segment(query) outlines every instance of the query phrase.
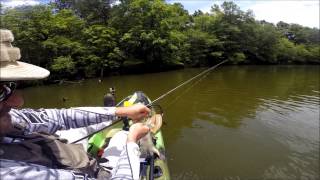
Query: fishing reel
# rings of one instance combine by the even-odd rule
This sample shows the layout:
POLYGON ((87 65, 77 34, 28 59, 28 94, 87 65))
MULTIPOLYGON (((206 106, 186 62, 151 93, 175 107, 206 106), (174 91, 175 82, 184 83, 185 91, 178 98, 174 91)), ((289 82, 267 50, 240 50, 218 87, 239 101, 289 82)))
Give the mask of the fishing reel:
MULTIPOLYGON (((148 107, 151 111, 148 117, 144 118, 141 122, 145 123, 152 117, 156 114, 160 114, 161 116, 163 115, 163 111, 161 106, 160 105, 152 104, 150 99, 142 92, 140 91, 138 91, 134 93, 134 94, 127 97, 117 104, 118 108, 120 106, 127 107, 131 106, 135 104, 142 104, 148 107)), ((131 124, 129 119, 125 117, 122 117, 123 125, 124 123, 123 130, 124 130, 128 131, 131 124)))
MULTIPOLYGON (((162 124, 162 119, 163 113, 162 109, 160 105, 149 105, 151 106, 146 106, 151 110, 148 116, 139 121, 140 122, 149 127, 150 131, 154 134, 161 128, 162 124)), ((129 127, 134 123, 127 118, 123 118, 124 126, 123 130, 129 130, 129 127)))

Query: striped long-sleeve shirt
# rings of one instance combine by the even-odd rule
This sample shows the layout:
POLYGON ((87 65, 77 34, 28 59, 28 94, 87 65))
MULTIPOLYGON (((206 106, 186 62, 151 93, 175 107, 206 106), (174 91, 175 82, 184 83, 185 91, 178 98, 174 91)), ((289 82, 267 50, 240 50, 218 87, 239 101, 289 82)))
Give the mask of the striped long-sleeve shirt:
MULTIPOLYGON (((40 109, 36 110, 30 109, 20 109, 22 110, 12 109, 10 112, 11 118, 13 125, 21 129, 26 134, 34 132, 44 132, 52 134, 59 130, 66 130, 72 128, 86 127, 95 124, 103 122, 109 122, 110 124, 116 119, 115 114, 115 107, 83 107, 81 108, 59 109, 40 109)), ((51 169, 47 167, 29 163, 3 159, 0 159, 0 179, 4 179, 8 180, 13 179, 84 179, 90 179, 86 174, 60 169, 51 169)), ((134 179, 138 178, 134 172, 134 176, 132 175, 131 166, 139 166, 139 157, 137 153, 131 153, 137 151, 139 147, 134 143, 126 145, 119 159, 118 165, 115 169, 112 179, 134 179)), ((1 146, 0 148, 0 154, 1 152, 1 146)))

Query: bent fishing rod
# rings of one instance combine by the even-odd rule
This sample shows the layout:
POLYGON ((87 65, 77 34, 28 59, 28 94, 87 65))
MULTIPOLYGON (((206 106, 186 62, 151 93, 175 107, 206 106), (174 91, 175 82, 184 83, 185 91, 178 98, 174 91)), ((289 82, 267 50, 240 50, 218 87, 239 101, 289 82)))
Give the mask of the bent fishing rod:
MULTIPOLYGON (((152 107, 154 103, 162 99, 176 90, 192 81, 193 80, 213 70, 222 64, 223 64, 229 60, 225 60, 207 69, 195 76, 182 83, 165 93, 160 96, 154 100, 150 103, 145 106, 149 107, 152 107)), ((110 126, 107 126, 103 128, 81 138, 71 143, 72 144, 76 143, 85 139, 99 132, 100 132, 109 127, 110 126)), ((119 119, 115 121, 110 125, 117 123, 123 119, 119 119)))

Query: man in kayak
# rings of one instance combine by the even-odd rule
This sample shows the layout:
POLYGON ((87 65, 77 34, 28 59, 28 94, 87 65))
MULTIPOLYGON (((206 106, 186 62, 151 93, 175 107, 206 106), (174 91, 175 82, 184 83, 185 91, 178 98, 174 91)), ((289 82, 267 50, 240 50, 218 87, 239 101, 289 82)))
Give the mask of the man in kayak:
POLYGON ((148 115, 150 111, 146 106, 139 104, 128 107, 87 107, 63 109, 15 109, 23 106, 23 98, 15 91, 16 85, 16 81, 23 80, 33 80, 46 78, 49 74, 49 71, 40 67, 19 61, 20 57, 20 52, 19 48, 12 47, 11 43, 14 39, 11 31, 0 29, 1 36, 0 76, 0 179, 4 179, 8 180, 13 179, 139 179, 139 148, 136 142, 147 133, 150 129, 138 121, 148 115), (93 158, 88 155, 82 145, 76 144, 69 144, 54 134, 60 130, 67 130, 73 128, 85 127, 99 123, 110 124, 119 117, 125 117, 131 118, 136 123, 130 127, 126 143, 121 154, 116 167, 111 171, 102 166, 93 158))

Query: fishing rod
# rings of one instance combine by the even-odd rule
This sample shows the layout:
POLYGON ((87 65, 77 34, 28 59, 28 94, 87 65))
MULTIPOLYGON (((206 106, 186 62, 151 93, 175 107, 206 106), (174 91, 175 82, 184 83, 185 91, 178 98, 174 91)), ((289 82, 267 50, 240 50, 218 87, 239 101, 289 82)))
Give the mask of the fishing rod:
POLYGON ((216 68, 222 64, 228 61, 229 60, 225 60, 219 63, 214 66, 211 67, 195 76, 184 82, 172 89, 160 96, 147 105, 145 106, 150 106, 156 102, 162 99, 166 96, 173 92, 179 88, 187 84, 198 77, 216 68))
MULTIPOLYGON (((222 64, 223 64, 229 60, 225 60, 207 69, 195 76, 180 84, 174 88, 163 94, 145 106, 150 107, 152 107, 154 103, 162 99, 179 88, 187 84, 198 77, 201 76, 206 73, 216 68, 222 64)), ((89 137, 99 132, 100 132, 109 127, 110 126, 106 126, 106 127, 100 129, 85 136, 71 143, 72 144, 76 143, 89 137)), ((122 120, 123 119, 119 119, 115 121, 111 124, 114 124, 122 120)), ((119 104, 122 102, 118 103, 119 104)))

